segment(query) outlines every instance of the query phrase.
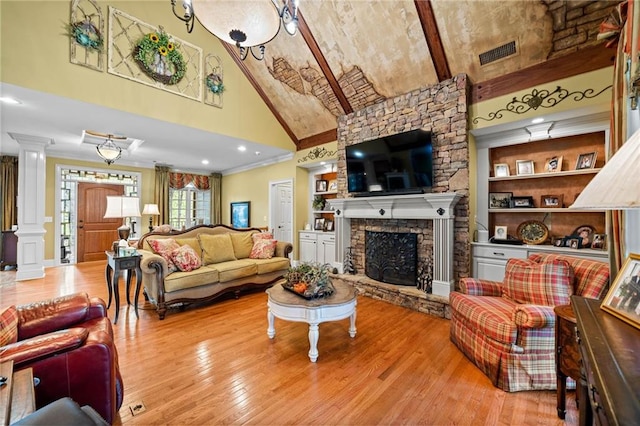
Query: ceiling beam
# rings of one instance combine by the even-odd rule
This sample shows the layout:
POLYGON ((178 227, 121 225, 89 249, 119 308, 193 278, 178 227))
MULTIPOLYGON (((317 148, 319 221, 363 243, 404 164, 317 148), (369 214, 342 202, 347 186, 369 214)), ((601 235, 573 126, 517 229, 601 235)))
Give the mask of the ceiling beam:
POLYGON ((439 83, 452 77, 451 73, 437 25, 436 21, 430 0, 415 0, 414 2, 430 53, 439 83))
POLYGON ((300 149, 299 144, 300 142, 289 126, 287 124, 284 119, 278 112, 273 104, 248 69, 238 54, 236 47, 222 41, 220 41, 224 47, 249 81, 264 102, 296 146, 296 149, 300 149))
POLYGON ((353 112, 353 108, 347 98, 339 84, 328 63, 321 51, 302 14, 299 10, 298 13, 298 29, 318 64, 323 74, 324 75, 343 109, 346 115, 353 112))
POLYGON ((614 64, 616 52, 612 49, 605 48, 603 44, 598 44, 561 57, 555 58, 518 71, 473 85, 471 89, 471 103, 476 103, 522 90, 561 79, 608 67, 614 64))
POLYGON ((300 139, 298 146, 298 150, 301 150, 315 147, 316 146, 335 141, 337 140, 337 128, 335 128, 312 136, 300 139))

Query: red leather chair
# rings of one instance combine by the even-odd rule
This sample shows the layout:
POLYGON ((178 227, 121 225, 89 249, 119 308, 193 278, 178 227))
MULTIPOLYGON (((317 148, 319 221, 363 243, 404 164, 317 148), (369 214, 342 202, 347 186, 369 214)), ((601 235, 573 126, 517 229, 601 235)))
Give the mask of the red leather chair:
POLYGON ((109 423, 113 423, 123 400, 123 385, 118 366, 118 358, 111 323, 107 316, 106 303, 98 298, 90 298, 83 292, 26 305, 18 306, 18 341, 0 348, 0 361, 14 360, 14 370, 32 368, 34 377, 41 381, 35 388, 36 404, 38 408, 64 397, 69 397, 81 405, 88 405, 94 409, 109 423))

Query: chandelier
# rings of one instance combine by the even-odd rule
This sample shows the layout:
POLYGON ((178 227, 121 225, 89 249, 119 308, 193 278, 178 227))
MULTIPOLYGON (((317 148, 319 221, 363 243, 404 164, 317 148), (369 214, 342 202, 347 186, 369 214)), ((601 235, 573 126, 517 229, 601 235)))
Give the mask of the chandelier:
POLYGON ((230 44, 235 44, 239 50, 241 59, 244 61, 250 51, 255 60, 264 60, 265 45, 278 34, 281 24, 289 35, 295 35, 298 27, 298 6, 299 0, 253 0, 249 1, 227 0, 183 0, 184 15, 182 16, 176 12, 176 0, 171 0, 173 14, 185 23, 188 33, 192 32, 197 11, 197 19, 208 31, 221 40, 230 44))
POLYGON ((115 136, 108 134, 105 141, 101 144, 96 147, 99 156, 109 165, 113 164, 116 161, 121 157, 121 148, 114 143, 112 139, 115 136))

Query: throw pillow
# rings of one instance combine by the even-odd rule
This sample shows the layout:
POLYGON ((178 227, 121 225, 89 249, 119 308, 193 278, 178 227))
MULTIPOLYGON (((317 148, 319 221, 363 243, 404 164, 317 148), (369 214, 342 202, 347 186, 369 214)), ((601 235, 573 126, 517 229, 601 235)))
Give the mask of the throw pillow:
POLYGON ((186 244, 174 250, 171 253, 172 260, 180 271, 187 272, 197 269, 201 267, 201 258, 194 250, 190 245, 186 244))
POLYGON ((162 233, 168 233, 172 231, 171 225, 167 224, 163 224, 161 225, 156 226, 153 228, 153 232, 162 233))
POLYGON ((265 239, 270 240, 274 238, 272 233, 270 232, 257 232, 251 235, 254 243, 258 240, 263 239, 265 239))
POLYGON ((228 233, 223 234, 214 235, 204 234, 199 234, 198 238, 203 251, 202 260, 203 265, 207 265, 215 263, 220 263, 226 261, 236 260, 231 239, 228 233))
POLYGON ((519 303, 553 306, 570 304, 570 297, 573 293, 573 269, 566 260, 555 259, 547 262, 539 263, 530 260, 518 259, 509 259, 506 266, 504 283, 502 288, 503 296, 519 303))
POLYGON ((174 239, 168 238, 166 239, 152 239, 148 242, 154 252, 159 255, 163 257, 167 263, 169 273, 174 272, 178 270, 171 257, 171 252, 180 246, 174 239))
POLYGON ((269 259, 273 257, 277 243, 277 241, 272 239, 258 239, 254 244, 249 257, 252 259, 269 259))
POLYGON ((13 343, 17 343, 18 333, 18 323, 19 319, 18 314, 16 307, 13 305, 4 309, 0 314, 0 347, 13 343))
POLYGON ((238 259, 249 258, 253 246, 252 233, 250 232, 241 232, 239 233, 231 233, 229 234, 231 238, 234 250, 235 256, 238 259))
POLYGON ((202 250, 200 244, 200 243, 197 237, 192 237, 190 238, 176 238, 175 240, 180 246, 189 245, 195 252, 198 256, 200 259, 202 256, 202 250))

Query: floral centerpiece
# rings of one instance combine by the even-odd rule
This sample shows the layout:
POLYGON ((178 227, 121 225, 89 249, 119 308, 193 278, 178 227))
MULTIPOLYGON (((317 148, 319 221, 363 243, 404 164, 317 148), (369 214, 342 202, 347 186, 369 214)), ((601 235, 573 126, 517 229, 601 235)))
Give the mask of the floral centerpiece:
POLYGON ((335 289, 332 283, 329 275, 331 268, 330 264, 308 263, 302 263, 297 266, 290 268, 284 276, 286 282, 282 284, 283 288, 293 292, 307 299, 310 299, 329 296, 334 293, 335 289))
POLYGON ((133 56, 143 72, 156 81, 169 85, 177 84, 184 76, 186 72, 186 65, 182 55, 179 51, 178 46, 163 30, 147 34, 138 42, 133 51, 133 56))

